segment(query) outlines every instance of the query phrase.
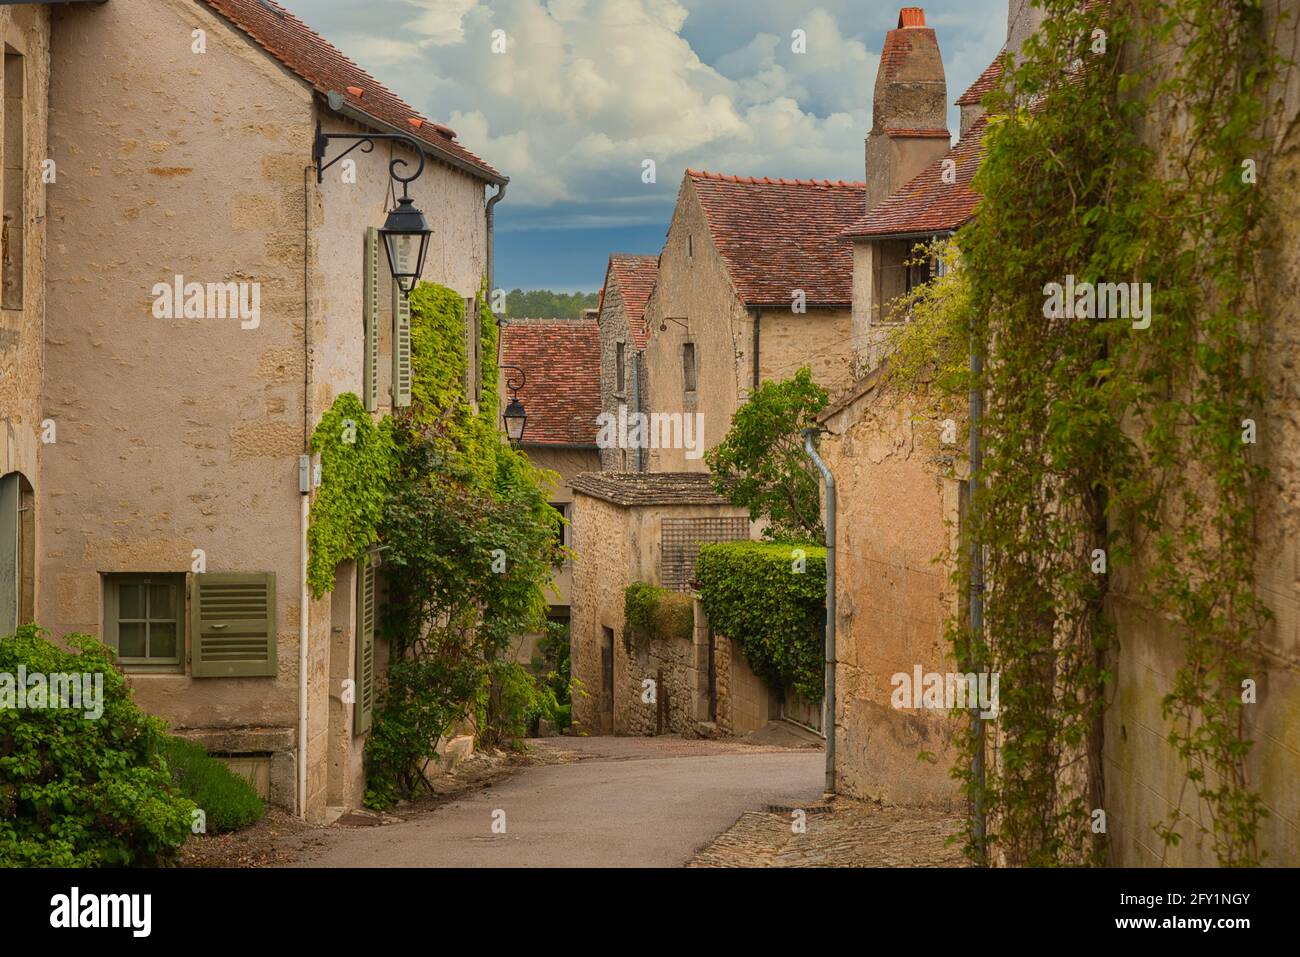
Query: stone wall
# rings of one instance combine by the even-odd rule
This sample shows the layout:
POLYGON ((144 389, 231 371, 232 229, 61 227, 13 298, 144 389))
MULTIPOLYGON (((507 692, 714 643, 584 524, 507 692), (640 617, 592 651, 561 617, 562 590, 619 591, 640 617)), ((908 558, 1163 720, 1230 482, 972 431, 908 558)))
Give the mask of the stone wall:
MULTIPOLYGON (((0 146, 0 165, 5 171, 6 186, 3 211, 6 222, 6 253, 11 263, 0 274, 4 287, 0 302, 0 418, 5 426, 0 439, 0 475, 20 472, 37 495, 41 491, 40 460, 44 457, 42 383, 45 375, 44 356, 46 301, 46 189, 42 165, 50 154, 47 144, 47 126, 50 29, 48 7, 26 4, 0 6, 0 38, 9 54, 4 61, 3 142, 0 146)), ((29 619, 49 586, 36 567, 45 525, 43 512, 37 507, 33 521, 24 523, 22 552, 19 556, 18 620, 29 619)), ((59 437, 57 429, 45 439, 59 437)))
MULTIPOLYGON (((309 166, 316 118, 330 131, 359 131, 350 122, 320 113, 309 86, 204 5, 179 0, 117 0, 110 4, 75 4, 56 10, 51 57, 50 152, 59 161, 59 178, 49 192, 51 248, 45 412, 58 423, 60 442, 45 452, 46 478, 37 503, 48 519, 39 565, 48 586, 39 602, 40 618, 53 632, 101 632, 103 572, 187 573, 196 547, 205 550, 207 571, 268 571, 276 574, 279 671, 275 678, 192 679, 187 672, 130 676, 142 707, 192 731, 247 729, 244 744, 275 754, 291 739, 295 755, 305 750, 308 814, 319 819, 332 799, 352 801, 362 785, 361 738, 354 738, 341 678, 351 674, 355 616, 336 609, 330 596, 301 607, 302 550, 297 462, 311 428, 340 393, 361 391, 363 235, 385 219, 389 151, 355 152, 356 183, 344 183, 336 165, 319 187, 309 166), (153 319, 151 287, 176 275, 198 282, 259 282, 261 314, 257 328, 241 329, 238 320, 153 319), (308 737, 297 741, 299 626, 308 615, 308 737), (191 52, 194 29, 205 30, 206 53, 191 52), (307 348, 310 384, 303 396, 307 348)), ((483 183, 432 159, 411 191, 418 206, 439 212, 424 277, 477 296, 486 256, 483 183)), ((349 564, 336 581, 336 597, 356 589, 349 564)), ((386 408, 391 362, 382 355, 380 401, 386 408)), ((390 296, 386 284, 380 295, 380 329, 388 323, 390 296)))
MULTIPOLYGON (((1284 71, 1270 100, 1279 111, 1272 120, 1274 159, 1261 167, 1260 188, 1269 190, 1277 216, 1265 232, 1264 283, 1265 346, 1259 353, 1266 398, 1257 418, 1258 443, 1252 455, 1270 470, 1256 526, 1260 539, 1256 591, 1275 616, 1254 649, 1258 702, 1243 709, 1244 733, 1254 742, 1247 765, 1248 785, 1260 793, 1270 816, 1261 822, 1258 845, 1269 853, 1265 863, 1277 866, 1300 865, 1300 708, 1300 518, 1300 393, 1295 372, 1300 360, 1300 122, 1300 70, 1284 71)), ((1135 566, 1114 578, 1110 592, 1120 638, 1114 658, 1114 697, 1105 717, 1103 758, 1107 800, 1107 822, 1113 863, 1120 866, 1203 866, 1215 864, 1213 850, 1184 824, 1184 841, 1167 850, 1151 828, 1177 808, 1194 819, 1205 816, 1186 781, 1186 764, 1170 749, 1161 704, 1186 656, 1184 643, 1141 599, 1141 584, 1148 573, 1140 556, 1135 566)), ((1294 16, 1279 22, 1280 10, 1294 11, 1294 5, 1273 0, 1265 4, 1268 35, 1278 29, 1277 51, 1293 60, 1300 51, 1300 27, 1294 16)), ((1160 127, 1152 125, 1146 133, 1158 151, 1165 141, 1160 127)), ((1157 334, 1159 316, 1154 316, 1151 334, 1157 334)))
POLYGON ((835 717, 837 741, 836 788, 853 797, 956 808, 961 803, 957 785, 948 774, 957 754, 953 745, 954 725, 946 710, 893 708, 891 678, 899 672, 911 676, 918 665, 923 672, 956 673, 944 630, 945 619, 957 609, 949 577, 957 545, 959 493, 964 465, 939 445, 939 423, 921 417, 912 402, 871 390, 829 417, 821 452, 836 478, 838 497, 837 677, 835 717))

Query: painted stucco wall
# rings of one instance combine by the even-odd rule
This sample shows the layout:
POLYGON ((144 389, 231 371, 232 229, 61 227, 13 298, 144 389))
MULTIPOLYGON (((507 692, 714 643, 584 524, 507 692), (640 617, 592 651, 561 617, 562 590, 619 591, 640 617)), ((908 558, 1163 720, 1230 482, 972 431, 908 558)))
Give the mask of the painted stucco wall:
MULTIPOLYGON (((175 0, 119 0, 110 5, 76 5, 56 13, 51 90, 51 153, 59 164, 59 182, 50 188, 51 265, 45 413, 57 421, 60 441, 44 453, 51 469, 38 503, 48 521, 39 564, 47 582, 39 618, 57 634, 72 630, 101 633, 103 572, 188 572, 194 548, 205 550, 207 571, 268 571, 276 573, 279 670, 276 678, 191 679, 188 674, 132 675, 139 704, 220 749, 264 751, 297 753, 301 542, 297 462, 307 432, 342 391, 361 391, 363 243, 364 227, 383 222, 388 150, 356 151, 356 183, 342 183, 340 163, 319 188, 308 168, 317 107, 307 85, 202 5, 175 0), (154 319, 151 289, 178 274, 199 283, 232 280, 260 283, 261 315, 257 328, 241 329, 237 319, 154 319), (205 30, 206 53, 191 52, 193 29, 205 30), (309 360, 311 383, 304 416, 304 369, 309 360)), ((351 675, 355 620, 328 596, 309 604, 307 812, 320 819, 329 800, 355 801, 361 784, 361 739, 351 735, 351 705, 341 702, 343 676, 351 675)), ((424 277, 474 297, 486 264, 482 183, 431 160, 411 193, 435 223, 424 277)), ((384 332, 380 399, 386 403, 392 337, 384 332)), ((355 576, 348 564, 336 583, 344 604, 354 600, 355 576)), ((292 778, 278 785, 272 764, 273 799, 293 802, 292 778)), ((324 116, 326 130, 358 130, 346 121, 324 116)), ((381 329, 387 327, 389 295, 381 295, 381 329)))
POLYGON ((918 664, 924 673, 956 673, 943 625, 956 608, 950 576, 956 548, 962 463, 939 443, 940 427, 905 398, 872 391, 829 418, 821 452, 835 476, 838 489, 837 687, 836 692, 837 788, 852 796, 896 803, 958 807, 960 793, 948 773, 957 755, 952 743, 955 726, 945 710, 894 708, 892 676, 901 672, 911 678, 918 664))

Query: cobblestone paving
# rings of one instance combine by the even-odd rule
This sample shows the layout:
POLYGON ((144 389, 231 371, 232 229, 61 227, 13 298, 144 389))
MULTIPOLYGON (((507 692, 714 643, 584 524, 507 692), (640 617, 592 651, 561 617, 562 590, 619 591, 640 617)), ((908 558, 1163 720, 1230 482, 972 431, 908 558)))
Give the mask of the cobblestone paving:
POLYGON ((882 806, 840 798, 830 804, 806 808, 806 833, 793 833, 791 811, 747 811, 733 826, 695 855, 688 867, 964 867, 959 844, 947 844, 948 837, 959 831, 962 819, 940 811, 908 807, 882 806))

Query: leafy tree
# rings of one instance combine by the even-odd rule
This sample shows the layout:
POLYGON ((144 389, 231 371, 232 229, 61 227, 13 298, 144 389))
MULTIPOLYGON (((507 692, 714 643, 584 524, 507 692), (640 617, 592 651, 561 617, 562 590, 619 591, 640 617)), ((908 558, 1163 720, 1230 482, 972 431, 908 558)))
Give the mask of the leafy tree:
POLYGON ((526 291, 516 288, 507 293, 505 316, 512 318, 581 318, 584 309, 596 307, 600 298, 598 292, 585 292, 565 293, 548 290, 532 290, 526 291))
POLYGON ((765 517, 771 525, 764 534, 769 538, 825 539, 820 511, 819 474, 803 449, 802 429, 814 427, 816 415, 828 405, 828 393, 814 382, 806 365, 785 381, 763 383, 733 417, 731 430, 719 445, 705 453, 716 491, 734 505, 747 508, 752 521, 765 517))

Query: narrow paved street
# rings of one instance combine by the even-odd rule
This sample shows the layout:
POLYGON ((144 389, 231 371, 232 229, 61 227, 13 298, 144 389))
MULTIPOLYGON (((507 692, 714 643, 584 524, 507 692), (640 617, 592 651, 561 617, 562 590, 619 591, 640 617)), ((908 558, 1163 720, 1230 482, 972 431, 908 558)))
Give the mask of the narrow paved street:
POLYGON ((795 806, 821 803, 824 756, 818 749, 768 747, 663 737, 657 738, 567 738, 537 745, 581 753, 582 761, 529 768, 474 793, 467 794, 408 821, 377 827, 337 827, 316 831, 298 864, 317 867, 629 866, 681 867, 746 813, 772 804, 795 806), (504 812, 505 833, 493 833, 494 822, 504 812))

